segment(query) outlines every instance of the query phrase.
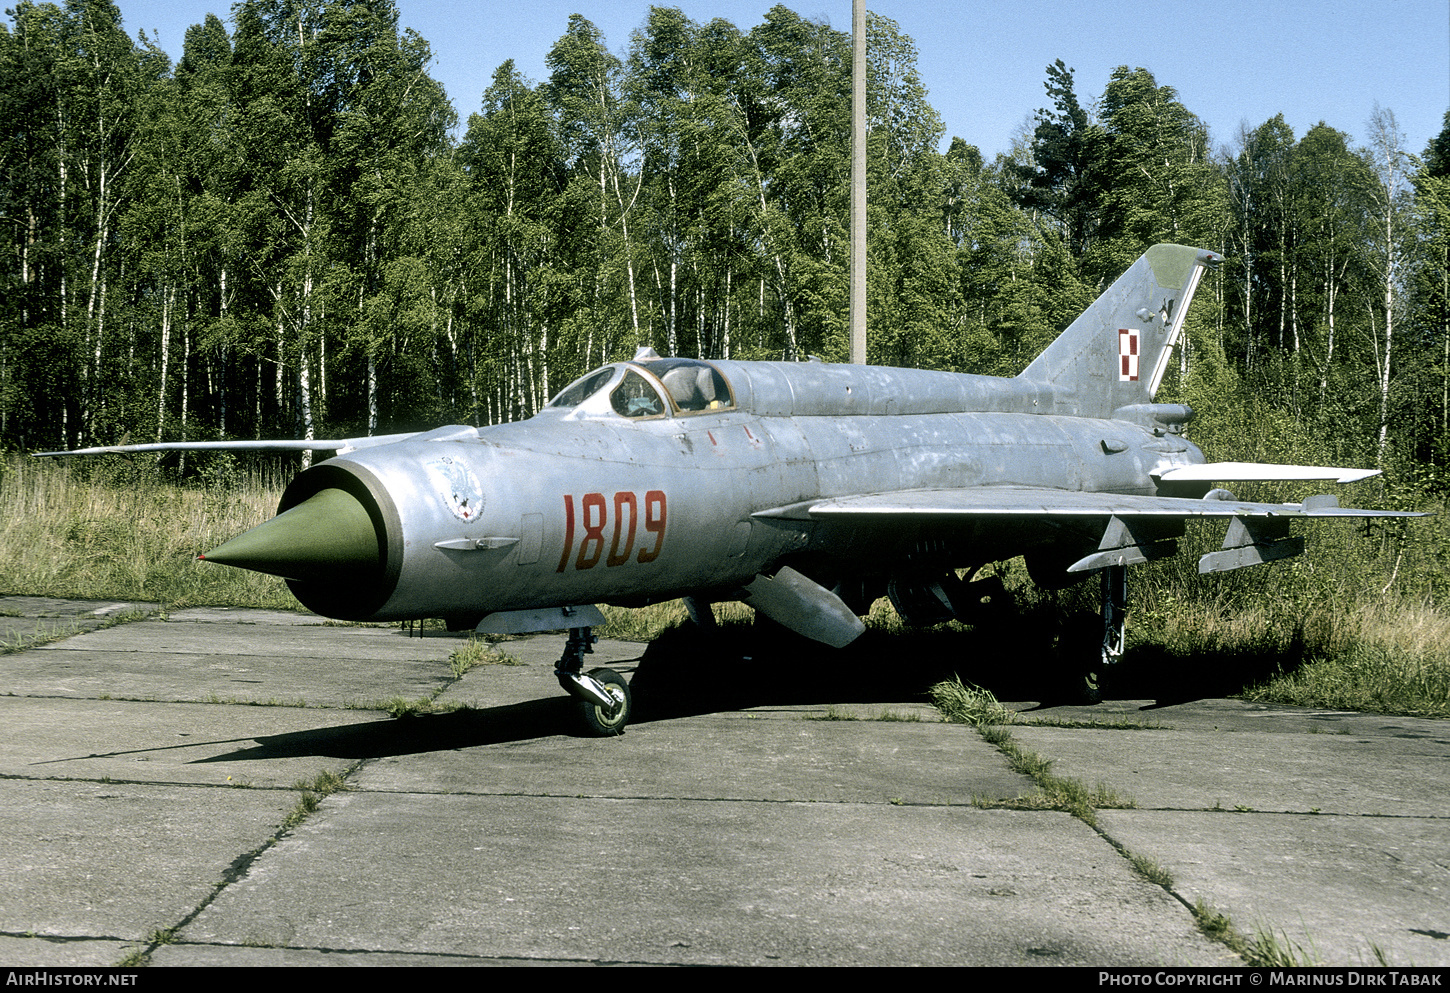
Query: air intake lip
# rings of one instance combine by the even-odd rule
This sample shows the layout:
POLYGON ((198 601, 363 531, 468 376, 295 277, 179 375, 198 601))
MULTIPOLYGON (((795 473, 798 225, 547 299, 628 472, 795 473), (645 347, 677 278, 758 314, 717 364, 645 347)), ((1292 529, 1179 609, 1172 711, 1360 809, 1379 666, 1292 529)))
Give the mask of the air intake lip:
MULTIPOLYGON (((352 498, 365 514, 372 530, 375 554, 357 553, 361 559, 355 566, 286 580, 292 593, 309 610, 334 619, 359 621, 372 619, 394 595, 403 563, 403 527, 397 508, 386 487, 372 471, 360 463, 344 458, 334 458, 311 468, 295 477, 285 490, 278 507, 279 519, 327 490, 337 490, 352 498)), ((355 537, 362 541, 367 529, 355 528, 355 537)))

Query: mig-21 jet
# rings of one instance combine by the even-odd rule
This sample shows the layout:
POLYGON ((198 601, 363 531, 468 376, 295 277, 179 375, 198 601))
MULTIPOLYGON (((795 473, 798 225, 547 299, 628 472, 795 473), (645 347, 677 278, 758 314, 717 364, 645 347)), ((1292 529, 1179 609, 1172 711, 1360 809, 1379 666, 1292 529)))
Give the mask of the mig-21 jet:
POLYGON ((603 603, 631 607, 682 597, 697 623, 713 624, 710 603, 739 599, 783 627, 830 646, 844 647, 864 631, 861 615, 883 591, 909 622, 972 621, 1001 591, 1000 580, 971 579, 983 565, 1023 555, 1034 582, 1055 589, 1100 573, 1102 616, 1074 646, 1077 690, 1095 701, 1100 672, 1122 652, 1127 566, 1174 554, 1188 519, 1221 518, 1228 524, 1221 549, 1201 556, 1199 572, 1221 572, 1298 555, 1304 540, 1289 533, 1293 519, 1408 516, 1401 512, 1344 508, 1329 494, 1286 505, 1239 501, 1223 484, 1260 480, 1358 480, 1375 473, 1345 468, 1210 462, 1184 435, 1190 408, 1153 402, 1201 275, 1221 262, 1218 253, 1182 246, 1153 246, 1020 374, 1012 378, 828 363, 710 361, 658 356, 650 348, 579 377, 531 419, 486 427, 453 426, 416 434, 323 441, 169 443, 85 449, 90 452, 225 448, 331 450, 334 456, 303 471, 286 487, 275 518, 201 555, 203 560, 282 576, 301 604, 324 616, 362 622, 444 617, 451 628, 494 633, 569 630, 557 675, 595 734, 619 734, 630 718, 630 688, 612 668, 583 669, 603 603))

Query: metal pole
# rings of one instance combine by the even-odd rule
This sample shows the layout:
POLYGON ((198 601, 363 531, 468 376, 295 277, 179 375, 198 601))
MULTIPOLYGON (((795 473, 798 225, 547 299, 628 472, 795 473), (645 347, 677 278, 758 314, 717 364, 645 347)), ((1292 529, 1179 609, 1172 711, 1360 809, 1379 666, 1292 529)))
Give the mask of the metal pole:
POLYGON ((852 81, 851 242, 850 305, 850 361, 854 364, 866 364, 866 234, 867 218, 866 203, 866 15, 865 0, 853 0, 852 36, 853 46, 852 81))

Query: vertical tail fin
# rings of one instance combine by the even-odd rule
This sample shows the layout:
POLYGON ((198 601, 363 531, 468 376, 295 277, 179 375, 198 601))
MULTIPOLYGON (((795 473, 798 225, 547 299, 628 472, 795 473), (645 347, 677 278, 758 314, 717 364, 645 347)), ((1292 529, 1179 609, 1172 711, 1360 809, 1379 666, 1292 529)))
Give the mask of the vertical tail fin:
POLYGON ((1165 372, 1171 349, 1178 341, 1191 299, 1203 272, 1223 260, 1219 253, 1184 246, 1161 244, 1149 249, 1017 377, 1052 385, 1057 396, 1054 412, 1106 418, 1117 408, 1131 404, 1151 402, 1165 372))

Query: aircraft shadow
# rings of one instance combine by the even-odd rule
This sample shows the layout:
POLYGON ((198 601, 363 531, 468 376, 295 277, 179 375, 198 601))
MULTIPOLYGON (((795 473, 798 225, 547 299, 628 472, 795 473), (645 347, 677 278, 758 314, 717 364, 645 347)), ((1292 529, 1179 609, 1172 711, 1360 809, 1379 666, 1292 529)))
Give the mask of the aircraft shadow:
POLYGON ((398 756, 513 742, 558 735, 583 736, 573 704, 561 691, 560 696, 499 707, 457 710, 449 713, 404 716, 400 718, 255 737, 256 745, 197 760, 197 764, 242 760, 264 760, 316 756, 355 760, 398 756))
MULTIPOLYGON (((956 677, 990 690, 1000 701, 1035 701, 1040 708, 1079 703, 1073 695, 1073 660, 1063 658, 1054 642, 1055 628, 1037 617, 1013 615, 1010 621, 964 630, 942 628, 895 635, 870 630, 845 649, 830 649, 775 627, 729 626, 707 636, 688 624, 667 632, 647 647, 631 682, 638 722, 756 706, 929 702, 932 685, 956 677)), ((1198 651, 1179 655, 1152 646, 1129 649, 1105 679, 1104 699, 1151 700, 1154 707, 1231 694, 1302 663, 1299 645, 1280 652, 1198 651)))
MULTIPOLYGON (((870 630, 846 649, 829 649, 773 626, 729 626, 706 634, 689 623, 666 632, 647 647, 630 681, 635 710, 632 723, 641 724, 754 707, 846 703, 883 705, 929 701, 929 690, 935 683, 955 677, 991 690, 1001 701, 1033 701, 1041 708, 1070 703, 1064 663, 1031 624, 1017 623, 966 630, 937 629, 896 636, 870 630)), ((255 744, 201 760, 197 763, 318 756, 357 760, 508 743, 553 736, 585 737, 572 698, 561 695, 507 706, 422 715, 258 737, 255 744)), ((1130 650, 1112 671, 1105 698, 1154 701, 1143 709, 1232 694, 1279 671, 1292 671, 1303 659, 1293 645, 1285 651, 1253 654, 1207 651, 1178 655, 1153 647, 1130 650)))

